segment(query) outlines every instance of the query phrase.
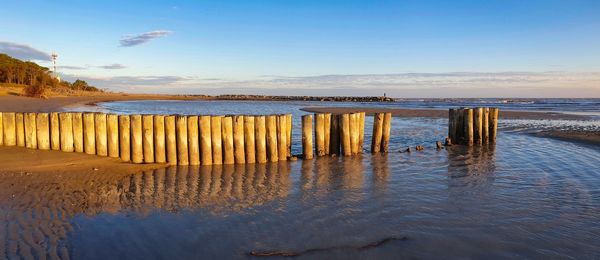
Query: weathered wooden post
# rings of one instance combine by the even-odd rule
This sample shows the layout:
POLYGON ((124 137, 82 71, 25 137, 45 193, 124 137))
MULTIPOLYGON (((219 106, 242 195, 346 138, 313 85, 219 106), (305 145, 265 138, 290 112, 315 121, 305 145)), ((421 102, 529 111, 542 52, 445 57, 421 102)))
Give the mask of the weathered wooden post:
POLYGON ((324 127, 323 125, 324 133, 324 154, 328 156, 331 152, 330 153, 331 139, 331 113, 325 113, 324 116, 324 127))
MULTIPOLYGON (((13 112, 4 112, 3 115, 3 123, 4 145, 7 146, 15 146, 17 145, 16 130, 16 114, 13 112)), ((58 114, 57 116, 57 127, 58 125, 58 114)), ((59 148, 60 150, 60 143, 58 143, 59 148)), ((57 128, 57 133, 58 131, 58 126, 57 128)))
POLYGON ((0 112, 0 146, 4 145, 4 133, 3 128, 4 130, 3 117, 3 112, 0 112))
POLYGON ((315 152, 318 157, 326 155, 325 154, 325 115, 321 113, 317 113, 315 114, 314 115, 314 134, 315 138, 316 148, 315 152))
POLYGON ((154 163, 154 137, 153 128, 154 130, 153 123, 153 115, 142 115, 143 133, 143 145, 144 163, 154 163))
POLYGON ((464 108, 460 108, 456 110, 456 114, 457 113, 455 118, 456 122, 456 136, 457 140, 456 143, 459 144, 464 144, 466 139, 465 137, 464 116, 464 108))
MULTIPOLYGON (((57 112, 54 112, 50 113, 50 118, 51 138, 51 149, 54 150, 60 150, 60 128, 59 113, 57 112)), ((13 121, 14 123, 14 119, 13 117, 13 121)), ((16 132, 12 132, 15 133, 16 135, 16 132)), ((15 141, 16 143, 16 138, 15 141)))
POLYGON ((167 115, 169 116, 165 116, 165 128, 166 158, 169 165, 177 165, 177 138, 176 129, 175 116, 171 115, 167 115))
POLYGON ((352 155, 354 155, 358 154, 359 148, 359 118, 359 114, 357 113, 351 113, 349 119, 350 119, 349 124, 350 122, 350 131, 351 151, 352 155))
POLYGON ((73 140, 74 148, 75 152, 82 153, 84 152, 84 136, 83 117, 83 113, 79 112, 73 112, 72 115, 73 138, 73 140))
POLYGON ((119 143, 120 157, 122 161, 129 162, 131 159, 131 138, 130 140, 131 133, 130 118, 127 114, 118 116, 119 130, 119 143))
POLYGON ((211 123, 211 116, 205 115, 199 117, 199 127, 200 141, 201 165, 212 165, 213 160, 212 156, 211 123))
POLYGON ((59 114, 60 128, 60 141, 61 151, 66 152, 72 152, 74 151, 73 140, 72 113, 61 113, 59 114))
POLYGON ((95 131, 96 137, 95 135, 96 143, 96 154, 102 156, 108 156, 107 137, 107 136, 106 114, 101 113, 97 113, 96 115, 95 113, 95 131))
POLYGON ((287 156, 290 157, 292 156, 292 137, 293 121, 292 114, 286 114, 287 132, 287 152, 288 150, 287 156))
POLYGON ((259 163, 265 163, 269 160, 267 159, 266 136, 266 116, 255 116, 255 135, 256 157, 256 161, 259 163))
POLYGON ((365 116, 365 112, 359 112, 359 118, 358 116, 359 123, 358 121, 359 133, 359 141, 358 139, 359 145, 359 153, 362 153, 364 149, 364 140, 365 116))
POLYGON ((464 125, 463 126, 464 128, 465 144, 471 146, 473 145, 474 136, 473 121, 473 109, 468 108, 463 110, 463 121, 464 125))
POLYGON ((176 125, 177 151, 177 155, 178 165, 189 165, 188 145, 187 126, 187 117, 183 115, 176 115, 176 125))
POLYGON ((189 165, 200 165, 200 154, 199 139, 198 135, 199 133, 198 126, 199 128, 198 116, 187 116, 187 128, 188 134, 187 132, 188 142, 188 155, 189 165))
POLYGON ((498 123, 499 113, 499 108, 490 108, 489 115, 489 127, 490 143, 494 144, 496 141, 498 123))
POLYGON ((83 137, 84 145, 84 153, 92 155, 96 154, 96 150, 95 127, 95 114, 93 113, 84 113, 83 116, 83 129, 84 133, 83 137))
POLYGON ((244 135, 245 157, 245 162, 251 164, 256 163, 256 159, 255 132, 255 123, 254 116, 250 116, 246 115, 248 116, 244 116, 244 135))
POLYGON ((336 114, 335 114, 331 116, 330 129, 330 145, 329 150, 330 154, 340 155, 340 123, 339 125, 340 116, 336 114))
POLYGON ((480 107, 479 108, 475 108, 473 111, 473 118, 474 122, 473 126, 474 132, 474 144, 481 145, 482 143, 482 137, 483 133, 482 129, 483 121, 483 109, 484 108, 480 107))
POLYGON ((118 119, 118 115, 112 114, 108 114, 107 117, 107 144, 108 156, 114 158, 119 158, 119 138, 118 119))
POLYGON ((143 163, 143 157, 144 159, 143 152, 143 130, 142 115, 130 115, 131 129, 131 159, 133 163, 143 163))
POLYGON ((25 140, 25 144, 27 148, 32 149, 37 149, 37 140, 36 119, 36 113, 25 113, 24 118, 25 140))
POLYGON ((341 142, 342 152, 344 156, 351 156, 352 154, 351 138, 350 133, 350 115, 348 114, 344 114, 340 115, 340 136, 341 142))
POLYGON ((166 155, 165 136, 165 115, 154 115, 153 122, 154 130, 154 135, 155 157, 155 162, 160 163, 166 163, 167 161, 166 155))
POLYGON ((218 165, 223 164, 223 160, 222 137, 222 116, 211 116, 211 136, 212 154, 213 164, 218 165))
POLYGON ((280 159, 278 157, 277 134, 277 117, 274 115, 270 115, 266 117, 267 145, 267 152, 268 158, 270 162, 276 162, 280 159))
POLYGON ((457 143, 456 136, 456 129, 455 118, 456 110, 452 108, 449 109, 448 120, 448 137, 451 141, 451 143, 457 143))
POLYGON ((389 148, 391 132, 392 112, 386 112, 384 115, 383 127, 382 136, 382 144, 381 151, 385 153, 389 153, 389 148))
POLYGON ((24 120, 24 114, 22 113, 16 113, 15 116, 15 123, 17 146, 21 147, 25 147, 25 139, 24 120))
POLYGON ((222 130, 221 128, 222 133, 223 155, 223 164, 227 164, 227 165, 235 163, 234 152, 233 128, 233 118, 230 116, 226 116, 222 118, 222 130))
POLYGON ((313 159, 313 139, 312 134, 313 128, 312 124, 313 116, 311 115, 303 115, 302 118, 302 138, 303 156, 305 160, 313 159))
POLYGON ((244 128, 244 116, 238 115, 233 117, 233 127, 234 155, 236 164, 246 164, 245 151, 244 128))
POLYGON ((371 152, 374 154, 378 153, 381 151, 383 131, 383 127, 384 117, 385 113, 374 113, 373 120, 373 129, 371 147, 371 152))
POLYGON ((482 134, 482 143, 484 144, 488 144, 489 142, 489 108, 485 107, 483 113, 482 134))
MULTIPOLYGON (((37 134, 36 132, 37 140, 37 145, 38 149, 43 150, 49 150, 50 148, 50 131, 49 114, 47 113, 39 113, 36 118, 36 122, 37 134)), ((0 127, 1 129, 1 124, 0 127)))
POLYGON ((287 160, 288 151, 287 138, 287 119, 286 115, 278 115, 277 118, 277 127, 278 133, 277 131, 278 138, 277 143, 278 141, 278 160, 283 161, 287 160))

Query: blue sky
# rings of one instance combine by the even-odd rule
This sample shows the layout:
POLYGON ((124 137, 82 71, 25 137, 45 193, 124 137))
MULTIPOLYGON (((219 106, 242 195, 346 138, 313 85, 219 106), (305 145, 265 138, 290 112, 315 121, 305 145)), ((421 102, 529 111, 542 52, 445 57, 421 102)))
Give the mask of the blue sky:
POLYGON ((83 78, 98 86, 118 91, 168 93, 230 93, 344 95, 379 95, 384 92, 397 97, 496 96, 600 96, 600 1, 554 0, 534 1, 326 1, 245 1, 7 1, 0 10, 0 52, 18 53, 22 58, 39 59, 35 54, 57 52, 59 56, 59 70, 65 79, 83 78))

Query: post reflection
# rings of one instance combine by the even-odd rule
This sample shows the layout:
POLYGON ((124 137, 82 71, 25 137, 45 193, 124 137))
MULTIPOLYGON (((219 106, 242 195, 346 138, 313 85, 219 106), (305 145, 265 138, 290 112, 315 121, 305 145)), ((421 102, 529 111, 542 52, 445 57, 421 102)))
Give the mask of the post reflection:
POLYGON ((472 188, 487 186, 492 184, 494 180, 494 172, 496 171, 495 154, 495 146, 491 145, 487 146, 456 146, 450 147, 447 152, 448 166, 448 174, 449 180, 448 184, 449 188, 457 187, 457 192, 462 192, 462 187, 468 187, 468 189, 464 189, 464 192, 468 192, 472 188))

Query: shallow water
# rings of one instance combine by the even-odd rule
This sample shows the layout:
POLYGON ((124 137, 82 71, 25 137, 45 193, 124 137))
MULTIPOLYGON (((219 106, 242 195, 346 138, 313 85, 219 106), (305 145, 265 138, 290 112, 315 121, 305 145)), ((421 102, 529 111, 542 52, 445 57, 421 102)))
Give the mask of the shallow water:
MULTIPOLYGON (((471 148, 455 146, 439 151, 433 149, 433 142, 445 136, 447 119, 394 118, 391 144, 393 152, 385 156, 364 155, 352 158, 321 158, 314 160, 258 165, 197 167, 174 167, 131 175, 83 176, 66 180, 49 174, 48 178, 32 180, 23 174, 0 178, 0 191, 4 191, 0 203, 5 225, 1 227, 0 256, 53 255, 78 259, 139 258, 247 258, 250 251, 299 253, 301 258, 453 258, 516 257, 539 258, 598 258, 600 252, 600 148, 510 132, 500 131, 497 145, 471 148), (396 152, 409 145, 427 144, 425 151, 409 153, 396 152)), ((294 111, 295 119, 302 112, 294 111)), ((265 107, 263 113, 272 113, 265 107)))

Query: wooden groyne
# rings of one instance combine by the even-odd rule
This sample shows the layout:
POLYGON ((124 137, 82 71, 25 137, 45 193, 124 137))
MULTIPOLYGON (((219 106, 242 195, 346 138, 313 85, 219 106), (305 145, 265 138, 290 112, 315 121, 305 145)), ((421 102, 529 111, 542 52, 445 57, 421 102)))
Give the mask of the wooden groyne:
POLYGON ((449 109, 448 134, 448 139, 446 140, 446 144, 459 144, 472 146, 473 145, 494 144, 496 139, 499 115, 499 109, 497 108, 477 107, 479 108, 463 108, 449 109))

